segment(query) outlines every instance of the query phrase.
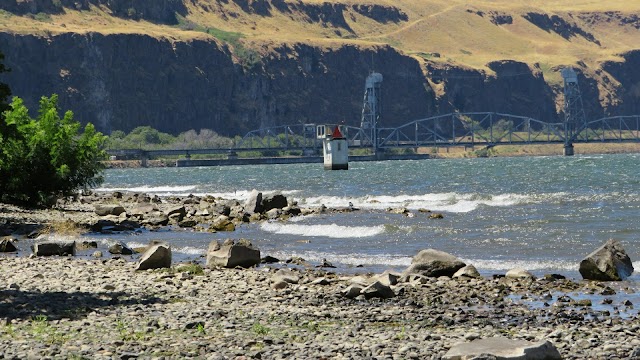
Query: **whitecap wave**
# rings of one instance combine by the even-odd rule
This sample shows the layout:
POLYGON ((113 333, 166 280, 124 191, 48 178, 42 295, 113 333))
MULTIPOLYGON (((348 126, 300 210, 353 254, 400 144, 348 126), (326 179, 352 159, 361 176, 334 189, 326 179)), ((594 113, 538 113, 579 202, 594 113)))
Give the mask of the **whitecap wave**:
POLYGON ((437 211, 456 213, 463 213, 472 211, 476 209, 481 205, 499 207, 505 207, 530 203, 538 200, 534 195, 507 194, 492 195, 470 194, 446 193, 432 193, 434 194, 415 195, 377 196, 353 197, 342 197, 332 196, 310 197, 302 200, 301 203, 310 207, 323 205, 336 208, 345 207, 351 202, 355 208, 378 210, 389 208, 398 208, 400 207, 415 210, 422 208, 437 211))
POLYGON ((172 245, 172 252, 177 253, 191 255, 203 255, 205 254, 207 250, 205 249, 191 246, 177 247, 173 247, 172 245))
POLYGON ((575 261, 549 260, 527 260, 505 259, 496 260, 478 259, 462 259, 465 263, 474 265, 479 270, 498 270, 507 271, 512 269, 519 268, 531 271, 543 270, 550 271, 578 271, 578 266, 575 261))
POLYGON ((182 186, 146 186, 124 187, 104 187, 95 189, 96 191, 103 192, 123 191, 132 192, 154 194, 158 194, 160 193, 168 195, 172 195, 178 193, 183 193, 197 188, 197 185, 186 185, 182 186))
POLYGON ((264 231, 276 234, 283 234, 305 236, 313 237, 316 236, 321 236, 333 238, 358 238, 369 237, 381 234, 385 231, 385 227, 381 225, 369 227, 363 226, 357 227, 344 226, 335 224, 321 225, 312 225, 290 224, 271 222, 266 222, 261 225, 261 229, 264 231))

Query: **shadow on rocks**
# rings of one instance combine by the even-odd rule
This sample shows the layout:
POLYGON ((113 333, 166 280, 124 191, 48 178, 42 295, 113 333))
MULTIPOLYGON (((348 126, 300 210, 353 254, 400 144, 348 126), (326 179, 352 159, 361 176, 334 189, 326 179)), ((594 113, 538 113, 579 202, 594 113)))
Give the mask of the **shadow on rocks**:
POLYGON ((147 297, 141 297, 122 292, 105 292, 99 293, 77 292, 31 292, 12 289, 7 290, 0 290, 0 317, 7 319, 30 319, 36 316, 43 315, 52 320, 62 319, 64 318, 73 320, 82 318, 98 308, 113 308, 122 306, 137 305, 164 304, 166 300, 153 296, 147 297))

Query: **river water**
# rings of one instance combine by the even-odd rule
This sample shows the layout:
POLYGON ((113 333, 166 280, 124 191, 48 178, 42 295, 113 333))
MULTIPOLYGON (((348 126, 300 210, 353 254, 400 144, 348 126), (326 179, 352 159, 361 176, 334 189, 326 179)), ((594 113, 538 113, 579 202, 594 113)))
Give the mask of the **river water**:
MULTIPOLYGON (((484 274, 502 273, 518 266, 536 274, 557 273, 579 279, 578 266, 581 259, 609 239, 620 240, 638 270, 640 265, 640 154, 619 155, 451 159, 434 159, 414 161, 352 162, 348 171, 325 171, 321 164, 310 164, 177 168, 112 169, 107 171, 100 191, 125 190, 167 196, 210 195, 243 200, 253 188, 265 193, 279 191, 302 206, 347 207, 350 202, 361 210, 348 213, 330 213, 297 218, 287 222, 268 222, 240 226, 235 233, 200 233, 188 231, 147 232, 116 235, 88 235, 103 242, 124 241, 132 246, 140 246, 153 239, 167 240, 172 246, 175 260, 200 260, 211 240, 246 237, 261 249, 262 254, 284 259, 299 256, 314 264, 326 259, 343 272, 403 270, 420 249, 432 248, 451 253, 474 265, 484 274), (430 219, 418 209, 425 209, 444 214, 444 219, 430 219), (386 208, 408 208, 414 216, 389 213, 386 208)), ((636 272, 630 280, 637 283, 640 279, 636 272)))

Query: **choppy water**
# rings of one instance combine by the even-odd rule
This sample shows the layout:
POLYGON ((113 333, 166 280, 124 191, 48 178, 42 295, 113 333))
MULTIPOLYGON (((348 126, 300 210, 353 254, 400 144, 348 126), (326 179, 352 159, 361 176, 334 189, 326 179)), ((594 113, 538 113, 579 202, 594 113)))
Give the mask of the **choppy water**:
MULTIPOLYGON (((433 248, 451 253, 473 264, 484 274, 498 273, 518 266, 538 273, 559 273, 578 278, 578 264, 582 258, 611 237, 621 242, 640 271, 640 154, 613 155, 562 157, 493 158, 350 163, 349 171, 325 171, 320 164, 311 164, 181 168, 115 169, 106 171, 106 180, 99 191, 123 190, 165 195, 210 194, 227 198, 244 199, 253 188, 265 193, 279 191, 304 206, 346 207, 349 202, 363 211, 341 214, 315 215, 284 223, 272 222, 242 226, 234 233, 207 234, 175 231, 101 236, 92 236, 105 243, 121 240, 135 246, 156 239, 169 240, 178 259, 195 259, 204 253, 210 240, 228 237, 245 237, 250 239, 266 254, 281 258, 300 256, 312 262, 329 261, 345 272, 357 265, 364 265, 364 270, 403 269, 420 249, 433 248), (414 217, 388 213, 388 207, 406 207, 414 213, 414 217), (417 209, 427 209, 444 214, 444 219, 431 219, 417 209)), ((637 282, 640 277, 636 274, 631 279, 637 282)))

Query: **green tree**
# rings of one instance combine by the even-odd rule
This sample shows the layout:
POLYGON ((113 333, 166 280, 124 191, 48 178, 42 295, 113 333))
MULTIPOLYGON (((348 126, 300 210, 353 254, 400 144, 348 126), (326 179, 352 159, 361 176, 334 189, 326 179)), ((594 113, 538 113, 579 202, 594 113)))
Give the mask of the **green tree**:
POLYGON ((21 98, 15 97, 10 105, 10 109, 4 112, 4 125, 10 130, 0 138, 0 177, 1 201, 16 204, 32 206, 41 206, 52 205, 57 198, 73 195, 79 190, 98 185, 102 182, 101 172, 103 168, 102 160, 106 159, 106 152, 102 149, 106 137, 97 132, 92 124, 87 124, 82 133, 80 123, 74 120, 72 111, 67 111, 61 119, 57 105, 58 95, 41 98, 37 119, 30 118, 28 111, 21 98))
MULTIPOLYGON (((9 109, 8 99, 12 95, 9 87, 6 83, 0 82, 0 120, 3 119, 3 112, 9 109)), ((4 64, 4 54, 0 52, 0 74, 11 71, 4 64)), ((0 121, 0 138, 7 130, 4 124, 4 122, 0 121)))

